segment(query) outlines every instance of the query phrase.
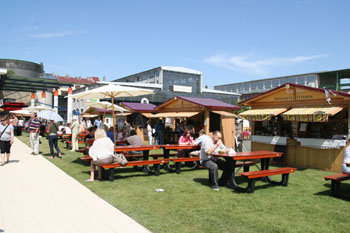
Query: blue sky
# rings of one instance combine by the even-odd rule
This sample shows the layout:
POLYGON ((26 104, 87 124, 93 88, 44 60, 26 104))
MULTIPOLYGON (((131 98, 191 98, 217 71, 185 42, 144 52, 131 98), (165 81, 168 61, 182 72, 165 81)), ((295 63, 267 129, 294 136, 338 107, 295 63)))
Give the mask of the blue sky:
POLYGON ((91 0, 77 1, 71 0, 49 1, 1 0, 0 39, 0 58, 17 59, 44 63, 45 72, 66 75, 87 77, 96 76, 102 78, 105 74, 107 81, 163 65, 170 66, 181 66, 201 71, 203 75, 203 85, 210 86, 273 77, 320 71, 350 68, 350 13, 350 0, 229 0, 225 1, 189 0, 174 0, 170 1, 152 0, 127 1, 91 0))

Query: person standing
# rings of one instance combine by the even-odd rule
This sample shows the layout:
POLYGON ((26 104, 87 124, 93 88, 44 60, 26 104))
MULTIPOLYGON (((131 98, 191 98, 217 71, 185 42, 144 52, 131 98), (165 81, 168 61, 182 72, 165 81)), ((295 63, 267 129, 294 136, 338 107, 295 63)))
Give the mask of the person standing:
POLYGON ((40 123, 36 115, 36 113, 31 113, 31 119, 29 123, 30 141, 30 143, 32 151, 31 155, 38 155, 39 153, 39 134, 38 134, 40 123))
POLYGON ((132 130, 131 124, 127 122, 127 120, 124 121, 123 129, 125 129, 127 134, 128 137, 130 135, 130 131, 132 130))
POLYGON ((53 159, 54 157, 54 151, 53 147, 54 145, 57 152, 59 158, 62 158, 62 155, 59 147, 58 146, 58 137, 57 133, 58 129, 58 125, 52 121, 50 121, 47 131, 48 135, 48 139, 49 143, 50 151, 51 156, 48 158, 53 159))
POLYGON ((157 135, 155 139, 156 143, 156 145, 161 145, 163 144, 164 132, 164 125, 162 120, 158 120, 157 125, 156 123, 155 128, 157 135))
POLYGON ((79 149, 78 141, 78 137, 80 130, 80 125, 76 118, 73 118, 73 123, 71 127, 72 133, 72 150, 70 151, 74 151, 79 149))
POLYGON ((101 128, 102 126, 102 120, 99 118, 98 118, 94 121, 94 125, 98 127, 96 128, 101 128))
POLYGON ((22 131, 24 124, 23 118, 21 116, 18 121, 18 129, 17 133, 18 131, 18 136, 21 136, 22 135, 22 131))
POLYGON ((151 122, 149 119, 147 122, 147 128, 149 143, 149 145, 152 145, 152 139, 153 141, 152 132, 151 122))
POLYGON ((2 167, 5 163, 5 152, 7 158, 6 163, 9 163, 10 159, 10 148, 14 141, 14 130, 13 126, 9 124, 9 119, 8 115, 5 115, 2 120, 2 122, 0 125, 0 141, 1 161, 1 165, 2 167))

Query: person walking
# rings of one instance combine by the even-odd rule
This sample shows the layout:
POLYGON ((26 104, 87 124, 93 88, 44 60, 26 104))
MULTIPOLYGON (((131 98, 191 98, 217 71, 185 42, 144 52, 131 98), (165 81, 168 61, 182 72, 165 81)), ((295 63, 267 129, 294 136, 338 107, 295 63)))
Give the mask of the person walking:
POLYGON ((0 140, 1 160, 1 165, 2 167, 5 163, 5 152, 7 158, 6 163, 9 163, 10 159, 10 148, 14 141, 14 130, 13 126, 9 124, 9 116, 7 115, 5 115, 2 120, 2 122, 0 125, 0 140))
POLYGON ((38 155, 39 153, 39 134, 38 134, 40 123, 36 115, 36 113, 31 113, 31 119, 29 123, 30 141, 30 143, 32 151, 31 155, 38 155))
POLYGON ((78 137, 80 130, 80 125, 76 118, 73 118, 73 123, 71 127, 72 133, 72 150, 70 151, 74 151, 79 149, 78 141, 78 137))
POLYGON ((102 126, 102 120, 99 118, 98 118, 94 121, 94 125, 98 127, 96 128, 101 128, 102 126))
POLYGON ((58 129, 58 125, 53 121, 50 121, 50 122, 47 129, 48 136, 48 140, 50 149, 50 154, 52 155, 48 158, 53 159, 54 157, 54 151, 53 146, 54 146, 58 154, 58 157, 61 158, 62 158, 62 155, 59 147, 58 146, 58 137, 57 133, 58 129))

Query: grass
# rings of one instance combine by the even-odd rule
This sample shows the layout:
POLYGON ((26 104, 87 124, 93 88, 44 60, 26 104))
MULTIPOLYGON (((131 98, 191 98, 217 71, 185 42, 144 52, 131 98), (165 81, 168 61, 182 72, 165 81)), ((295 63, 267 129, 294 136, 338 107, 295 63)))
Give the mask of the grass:
MULTIPOLYGON (((162 170, 160 176, 149 176, 141 172, 136 172, 131 168, 116 169, 115 181, 96 181, 92 183, 83 182, 89 177, 89 165, 79 159, 80 153, 71 152, 65 148, 64 143, 58 144, 64 154, 62 159, 49 160, 98 195, 154 232, 347 232, 348 224, 349 201, 330 197, 330 182, 326 182, 322 177, 333 173, 312 169, 300 169, 295 173, 290 175, 288 187, 272 186, 260 181, 256 182, 256 189, 254 194, 239 193, 227 188, 220 188, 219 192, 212 191, 207 184, 208 172, 203 169, 199 170, 183 169, 180 175, 162 170), (164 192, 154 192, 158 188, 163 188, 164 192)), ((47 139, 41 138, 40 150, 46 158, 50 155, 47 139)), ((344 182, 341 187, 343 193, 350 193, 350 182, 344 182)), ((25 133, 18 138, 29 145, 29 136, 25 133)), ((273 180, 278 180, 281 176, 274 176, 273 180)))

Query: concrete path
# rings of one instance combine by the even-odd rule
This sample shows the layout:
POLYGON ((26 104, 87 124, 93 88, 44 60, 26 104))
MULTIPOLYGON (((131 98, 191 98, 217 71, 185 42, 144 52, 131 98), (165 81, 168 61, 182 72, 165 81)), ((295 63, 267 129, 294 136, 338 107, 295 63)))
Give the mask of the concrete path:
POLYGON ((31 149, 26 145, 16 138, 11 150, 11 158, 12 162, 0 167, 0 232, 13 233, 49 233, 53 232, 62 233, 73 233, 78 232, 85 233, 134 232, 150 232, 150 231, 102 199, 41 156, 36 156, 30 155, 31 149))

